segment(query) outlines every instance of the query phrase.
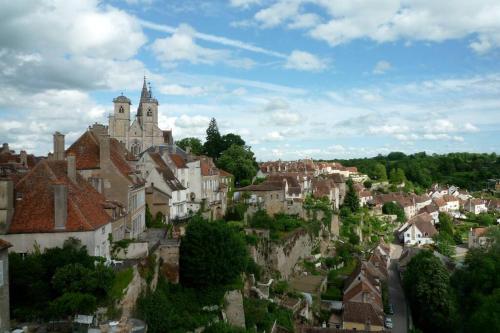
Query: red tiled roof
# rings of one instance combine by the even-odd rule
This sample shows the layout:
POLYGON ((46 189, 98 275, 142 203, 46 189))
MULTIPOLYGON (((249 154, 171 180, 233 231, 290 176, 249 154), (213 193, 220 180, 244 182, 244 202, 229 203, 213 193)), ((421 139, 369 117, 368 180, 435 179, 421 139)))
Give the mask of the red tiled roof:
POLYGON ((176 166, 178 168, 187 168, 185 160, 183 159, 181 155, 177 154, 170 154, 169 156, 176 166))
POLYGON ((109 223, 111 219, 104 209, 105 197, 99 193, 77 173, 77 182, 73 183, 67 176, 67 161, 52 161, 44 160, 37 164, 16 186, 16 193, 22 194, 22 200, 16 200, 14 215, 8 233, 45 233, 56 232, 54 226, 54 194, 53 185, 57 183, 68 185, 68 207, 66 227, 63 231, 70 232, 95 230, 109 223))
POLYGON ((345 302, 342 316, 344 322, 349 322, 360 323, 364 324, 369 322, 371 325, 384 326, 381 316, 379 316, 371 304, 367 303, 355 302, 345 302))
POLYGON ((224 170, 219 168, 219 175, 222 177, 231 177, 234 176, 230 173, 224 170))
MULTIPOLYGON (((100 168, 100 151, 99 138, 90 130, 88 130, 67 149, 66 154, 74 154, 76 158, 76 166, 78 170, 92 169, 96 169, 100 168)), ((119 172, 133 183, 137 183, 136 179, 130 175, 135 172, 134 171, 127 161, 130 154, 122 145, 119 141, 113 138, 110 138, 110 159, 113 165, 117 168, 119 172)))
POLYGON ((0 239, 0 250, 1 250, 11 247, 12 245, 8 242, 2 239, 0 239))
POLYGON ((478 227, 480 228, 476 228, 472 229, 472 234, 477 237, 483 236, 488 230, 488 228, 484 227, 478 227))

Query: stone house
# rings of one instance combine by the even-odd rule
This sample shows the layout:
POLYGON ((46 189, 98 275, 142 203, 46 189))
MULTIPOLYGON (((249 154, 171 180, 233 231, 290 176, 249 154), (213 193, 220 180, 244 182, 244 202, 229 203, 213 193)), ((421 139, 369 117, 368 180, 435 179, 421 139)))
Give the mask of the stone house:
POLYGON ((345 302, 343 306, 342 317, 342 326, 343 330, 357 331, 365 332, 384 331, 383 315, 377 312, 374 308, 372 304, 359 302, 345 302))
POLYGON ((442 198, 446 203, 446 211, 451 212, 458 211, 460 208, 460 199, 452 195, 446 194, 448 195, 444 195, 442 198))
POLYGON ((340 205, 340 192, 338 188, 333 180, 329 178, 324 179, 320 178, 315 178, 312 182, 312 193, 313 197, 318 199, 324 197, 328 198, 334 209, 338 210, 340 205))
MULTIPOLYGON (((66 152, 67 156, 72 155, 76 157, 76 166, 78 173, 94 187, 98 192, 103 194, 107 200, 122 203, 126 216, 121 224, 117 222, 113 223, 113 237, 115 241, 125 238, 137 238, 145 229, 145 208, 146 202, 145 183, 140 174, 134 170, 133 165, 134 161, 132 156, 118 140, 109 137, 105 126, 98 124, 94 124, 69 147, 66 152)), ((55 142, 62 139, 62 144, 56 145, 54 156, 60 155, 60 146, 64 147, 64 136, 60 134, 55 136, 55 142)))
POLYGON ((74 157, 69 156, 67 161, 61 160, 44 160, 40 162, 21 180, 14 187, 10 179, 1 179, 0 184, 0 197, 5 202, 1 206, 0 214, 5 234, 1 237, 12 244, 12 252, 27 253, 33 251, 35 247, 42 251, 47 248, 61 247, 66 239, 72 237, 78 239, 86 246, 90 255, 109 258, 109 236, 112 232, 113 217, 109 213, 110 209, 104 196, 98 192, 76 172, 74 157))
POLYGON ((211 215, 207 216, 211 219, 219 219, 223 217, 225 213, 225 208, 227 204, 227 187, 224 186, 220 187, 220 171, 215 165, 212 158, 205 156, 196 157, 200 160, 201 180, 202 180, 201 185, 202 194, 201 196, 204 208, 211 215))
POLYGON ((432 216, 432 223, 434 224, 439 223, 439 212, 440 212, 437 206, 433 203, 427 205, 419 210, 418 213, 418 214, 427 213, 432 216))
POLYGON ((171 196, 167 193, 160 190, 153 185, 155 184, 151 184, 146 187, 145 191, 146 195, 146 204, 148 205, 150 212, 155 219, 158 213, 162 214, 164 217, 164 222, 167 223, 170 221, 170 204, 171 196))
POLYGON ((490 239, 487 235, 488 229, 489 228, 483 227, 480 227, 476 228, 471 228, 469 232, 468 241, 468 249, 483 247, 488 246, 490 239))
POLYGON ((0 332, 10 332, 10 308, 9 285, 9 269, 8 254, 8 250, 12 245, 8 242, 0 239, 0 332))
POLYGON ((158 152, 146 151, 141 157, 137 164, 137 167, 140 171, 148 186, 153 187, 164 193, 170 197, 169 204, 169 208, 168 212, 163 212, 166 216, 170 216, 170 220, 181 220, 188 217, 187 204, 187 199, 188 195, 187 190, 180 182, 158 152))
POLYGON ((487 209, 485 201, 481 199, 475 198, 471 198, 466 201, 464 205, 464 210, 472 213, 476 215, 482 213, 487 212, 488 209, 487 209))
POLYGON ((267 214, 272 216, 279 213, 284 213, 285 197, 284 189, 280 186, 278 186, 264 182, 256 185, 251 185, 238 189, 238 190, 242 198, 244 193, 247 193, 248 198, 244 199, 249 205, 249 212, 252 213, 260 209, 266 210, 267 214))

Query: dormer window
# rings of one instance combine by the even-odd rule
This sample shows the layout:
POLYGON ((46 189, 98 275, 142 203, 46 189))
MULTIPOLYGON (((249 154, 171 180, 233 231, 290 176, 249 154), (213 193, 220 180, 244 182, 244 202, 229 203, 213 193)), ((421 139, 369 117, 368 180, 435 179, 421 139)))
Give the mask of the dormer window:
POLYGON ((152 112, 151 108, 148 108, 147 112, 147 116, 150 116, 148 117, 152 116, 152 112))
POLYGON ((119 111, 119 113, 124 113, 124 110, 123 106, 120 106, 119 111))

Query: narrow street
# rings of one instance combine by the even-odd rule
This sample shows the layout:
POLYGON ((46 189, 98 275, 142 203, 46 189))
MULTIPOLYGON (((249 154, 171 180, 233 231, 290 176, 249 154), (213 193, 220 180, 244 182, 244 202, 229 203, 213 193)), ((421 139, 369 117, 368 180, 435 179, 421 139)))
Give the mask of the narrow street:
POLYGON ((389 286, 390 301, 393 307, 394 313, 391 317, 394 325, 392 332, 397 333, 407 333, 407 306, 405 297, 397 267, 397 262, 402 250, 401 245, 391 244, 391 260, 389 270, 388 284, 389 286))

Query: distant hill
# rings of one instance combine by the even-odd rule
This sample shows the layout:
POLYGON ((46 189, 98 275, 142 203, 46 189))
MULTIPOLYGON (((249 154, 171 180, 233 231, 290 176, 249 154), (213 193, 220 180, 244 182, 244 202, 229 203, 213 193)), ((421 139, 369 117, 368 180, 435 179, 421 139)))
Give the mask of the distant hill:
POLYGON ((391 170, 394 175, 397 169, 403 170, 407 180, 411 182, 416 186, 427 188, 433 183, 452 184, 471 191, 480 190, 495 185, 488 181, 491 179, 500 179, 500 156, 494 153, 490 154, 468 153, 452 153, 439 155, 435 154, 429 155, 424 152, 408 155, 401 152, 392 152, 385 156, 380 155, 376 157, 369 158, 342 160, 334 160, 341 163, 345 166, 356 166, 360 172, 367 174, 373 179, 376 180, 380 174, 381 164, 385 167, 388 178, 391 178, 391 170))

